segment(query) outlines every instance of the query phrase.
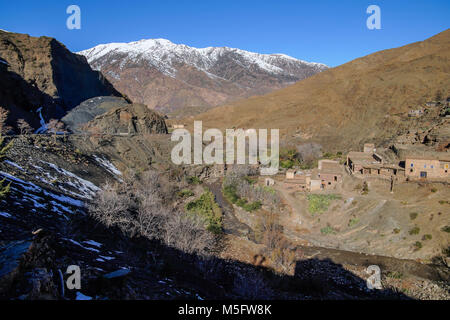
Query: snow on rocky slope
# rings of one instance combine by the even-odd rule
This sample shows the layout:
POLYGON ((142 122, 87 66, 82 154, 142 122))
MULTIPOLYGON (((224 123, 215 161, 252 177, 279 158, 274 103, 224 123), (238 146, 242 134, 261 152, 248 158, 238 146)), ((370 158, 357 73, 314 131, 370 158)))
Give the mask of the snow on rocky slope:
POLYGON ((105 43, 78 53, 86 57, 92 68, 100 71, 113 83, 116 88, 130 97, 132 101, 146 104, 153 108, 165 111, 172 111, 183 107, 200 106, 214 106, 254 95, 263 94, 281 88, 325 70, 327 66, 323 64, 303 61, 283 54, 261 54, 234 48, 224 47, 218 47, 196 48, 181 44, 175 44, 168 40, 162 39, 149 39, 126 43, 105 43))

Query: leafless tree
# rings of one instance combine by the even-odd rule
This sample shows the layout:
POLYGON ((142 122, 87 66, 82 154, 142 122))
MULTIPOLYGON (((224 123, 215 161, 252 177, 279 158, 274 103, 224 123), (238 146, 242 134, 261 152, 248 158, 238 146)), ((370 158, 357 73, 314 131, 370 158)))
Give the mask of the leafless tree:
POLYGON ((173 209, 167 200, 169 189, 161 187, 170 183, 159 174, 153 171, 149 171, 139 175, 130 173, 124 177, 124 184, 106 184, 94 199, 89 211, 93 217, 108 227, 116 226, 129 236, 134 236, 138 234, 149 239, 156 239, 168 245, 189 253, 207 254, 215 245, 215 236, 205 228, 205 223, 200 218, 173 209))
POLYGON ((56 143, 56 135, 61 132, 65 132, 64 125, 64 123, 56 119, 50 119, 50 120, 47 124, 47 128, 49 132, 54 134, 55 141, 56 143))
POLYGON ((28 134, 30 134, 32 131, 32 129, 30 125, 23 119, 19 119, 17 122, 17 126, 19 130, 21 135, 28 134))
POLYGON ((11 127, 7 126, 6 123, 9 113, 9 111, 2 107, 0 107, 0 135, 6 134, 7 132, 11 130, 11 127))

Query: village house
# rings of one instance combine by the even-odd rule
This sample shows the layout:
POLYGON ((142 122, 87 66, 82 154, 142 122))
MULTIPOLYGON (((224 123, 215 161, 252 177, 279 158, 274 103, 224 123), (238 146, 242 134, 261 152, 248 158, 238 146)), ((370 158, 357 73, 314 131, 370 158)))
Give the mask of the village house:
POLYGON ((286 178, 284 181, 284 186, 288 189, 294 189, 302 191, 317 191, 329 188, 334 188, 338 184, 342 182, 343 176, 342 168, 337 161, 327 160, 319 160, 318 164, 318 168, 308 172, 298 171, 291 169, 287 170, 286 174, 286 178))
POLYGON ((353 174, 363 176, 374 176, 384 178, 389 178, 392 176, 397 176, 404 177, 405 169, 397 164, 391 164, 385 163, 382 157, 373 151, 371 153, 369 149, 376 150, 367 144, 363 147, 366 152, 359 152, 351 151, 347 156, 347 160, 346 164, 349 170, 353 174))
POLYGON ((379 165, 383 164, 383 158, 379 155, 375 153, 371 152, 362 152, 352 151, 347 155, 347 159, 346 163, 351 172, 352 173, 356 173, 365 174, 370 173, 369 167, 375 165, 379 165))
POLYGON ((306 174, 300 171, 297 171, 293 169, 289 169, 286 173, 286 178, 284 181, 284 186, 288 189, 294 189, 303 191, 307 191, 310 190, 310 184, 311 178, 310 174, 306 174))
POLYGON ((318 165, 318 173, 317 175, 321 182, 322 188, 331 187, 335 187, 336 184, 341 183, 343 178, 342 169, 340 165, 337 161, 327 160, 319 160, 318 165))
POLYGON ((416 157, 418 156, 407 157, 405 161, 405 173, 407 178, 412 179, 431 179, 435 180, 446 179, 444 180, 450 179, 450 156, 444 155, 440 158, 428 157, 416 157))

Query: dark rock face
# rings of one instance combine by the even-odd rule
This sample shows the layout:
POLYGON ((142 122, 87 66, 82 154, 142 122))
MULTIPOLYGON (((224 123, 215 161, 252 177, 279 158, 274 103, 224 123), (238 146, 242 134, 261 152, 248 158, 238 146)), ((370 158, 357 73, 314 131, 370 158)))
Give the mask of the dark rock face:
POLYGON ((92 134, 112 134, 117 135, 140 134, 164 134, 168 133, 167 127, 163 117, 157 113, 149 109, 146 105, 140 104, 132 104, 122 107, 117 107, 97 117, 82 127, 81 131, 88 132, 92 134))
POLYGON ((109 111, 114 108, 127 106, 128 102, 123 98, 107 96, 97 97, 85 101, 72 110, 65 116, 62 119, 68 129, 73 132, 79 132, 81 126, 92 120, 96 117, 109 111))
POLYGON ((0 31, 0 106, 10 110, 9 123, 14 126, 17 119, 23 118, 35 128, 39 126, 39 117, 35 112, 39 107, 43 107, 42 113, 46 122, 51 118, 61 118, 69 110, 89 98, 99 96, 122 96, 99 72, 91 69, 84 57, 70 52, 64 45, 52 38, 46 37, 31 37, 27 35, 0 31))

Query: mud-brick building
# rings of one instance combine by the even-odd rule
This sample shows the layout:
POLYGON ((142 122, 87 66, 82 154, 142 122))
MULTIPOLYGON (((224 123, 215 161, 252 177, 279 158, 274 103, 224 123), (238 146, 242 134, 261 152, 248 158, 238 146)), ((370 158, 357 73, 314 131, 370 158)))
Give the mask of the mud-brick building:
POLYGON ((365 152, 359 152, 351 151, 347 156, 347 160, 346 164, 348 168, 351 173, 357 176, 371 177, 390 178, 391 176, 400 177, 404 180, 405 174, 405 169, 397 164, 385 163, 382 157, 376 153, 369 150, 376 150, 367 144, 364 147, 365 152))
POLYGON ((352 151, 347 155, 347 159, 346 163, 348 167, 352 173, 369 174, 369 167, 372 167, 376 165, 383 165, 383 158, 379 155, 375 153, 371 152, 362 152, 352 151))
POLYGON ((318 171, 317 176, 321 181, 324 188, 329 187, 333 187, 337 184, 341 183, 343 178, 342 168, 340 164, 336 161, 328 160, 319 160, 318 165, 318 171))
POLYGON ((305 174, 301 172, 297 172, 294 170, 288 170, 286 174, 286 179, 284 180, 284 184, 285 188, 289 189, 293 189, 302 191, 306 191, 310 190, 310 186, 311 176, 305 174))
POLYGON ((414 179, 423 179, 442 180, 446 180, 450 179, 450 156, 442 156, 441 158, 435 157, 419 157, 407 157, 405 161, 405 174, 407 178, 414 179))

